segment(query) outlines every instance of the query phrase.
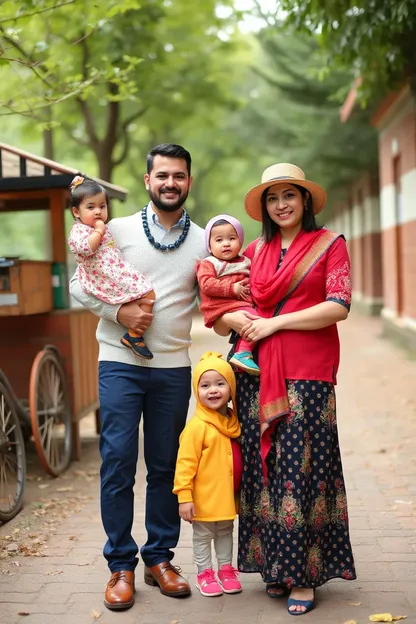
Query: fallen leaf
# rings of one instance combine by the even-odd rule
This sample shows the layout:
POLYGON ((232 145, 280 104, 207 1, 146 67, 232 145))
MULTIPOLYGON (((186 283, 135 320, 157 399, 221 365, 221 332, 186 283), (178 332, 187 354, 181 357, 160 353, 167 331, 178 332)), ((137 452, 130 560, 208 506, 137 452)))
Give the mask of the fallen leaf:
POLYGON ((68 492, 73 491, 73 487, 71 486, 67 486, 69 487, 60 487, 56 489, 56 492, 68 492))
POLYGON ((173 620, 169 623, 172 624, 179 624, 180 620, 173 620))
POLYGON ((96 610, 92 610, 91 614, 91 618, 92 616, 93 620, 97 620, 101 617, 102 613, 103 612, 99 612, 96 610))
POLYGON ((356 620, 349 620, 344 623, 346 624, 357 624, 356 620))
POLYGON ((31 614, 28 612, 18 612, 18 615, 21 616, 28 616, 31 614))
POLYGON ((68 539, 72 541, 77 539, 77 536, 73 535, 70 535, 68 539))
POLYGON ((348 603, 349 605, 350 606, 357 607, 362 605, 362 603, 360 602, 352 602, 348 603))
POLYGON ((51 576, 55 576, 59 574, 62 574, 63 572, 63 570, 59 569, 56 570, 47 572, 49 573, 46 573, 51 576))
POLYGON ((382 614, 376 614, 369 616, 369 620, 372 622, 390 622, 402 620, 407 618, 407 616, 397 615, 399 616, 394 616, 390 613, 384 613, 382 614))
POLYGON ((42 489, 46 489, 50 487, 50 484, 44 483, 45 484, 40 484, 39 483, 38 488, 44 490, 42 489))

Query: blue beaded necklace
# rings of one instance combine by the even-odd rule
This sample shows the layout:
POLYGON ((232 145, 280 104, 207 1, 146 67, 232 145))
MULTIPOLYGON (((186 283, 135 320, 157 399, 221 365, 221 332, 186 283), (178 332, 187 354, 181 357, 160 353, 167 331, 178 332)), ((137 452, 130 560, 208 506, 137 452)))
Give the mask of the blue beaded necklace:
POLYGON ((172 251, 180 247, 185 240, 188 234, 190 226, 190 219, 189 215, 185 212, 185 223, 183 231, 178 239, 173 243, 166 245, 157 242, 151 234, 150 231, 147 219, 147 206, 145 206, 141 212, 143 227, 144 231, 148 240, 155 249, 162 251, 172 251))

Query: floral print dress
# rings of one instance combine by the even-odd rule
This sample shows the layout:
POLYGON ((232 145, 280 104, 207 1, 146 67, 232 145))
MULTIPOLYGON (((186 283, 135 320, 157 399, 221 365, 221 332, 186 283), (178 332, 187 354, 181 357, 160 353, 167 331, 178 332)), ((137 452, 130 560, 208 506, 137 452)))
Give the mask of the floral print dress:
POLYGON ((271 449, 267 458, 269 482, 264 484, 260 448, 259 406, 259 379, 245 373, 237 373, 237 406, 242 428, 243 469, 239 516, 238 567, 241 572, 259 572, 266 583, 275 582, 289 587, 316 588, 332 578, 356 579, 355 570, 349 535, 347 503, 337 431, 335 393, 333 384, 317 380, 286 380, 287 389, 291 412, 278 423, 274 430, 271 449))
POLYGON ((107 227, 99 247, 94 253, 91 249, 88 239, 94 228, 77 221, 72 227, 68 241, 70 249, 75 256, 78 266, 78 278, 83 289, 86 293, 94 296, 106 303, 116 305, 123 304, 143 297, 152 290, 152 286, 145 276, 133 269, 129 264, 125 262, 120 251, 116 245, 113 237, 107 227))

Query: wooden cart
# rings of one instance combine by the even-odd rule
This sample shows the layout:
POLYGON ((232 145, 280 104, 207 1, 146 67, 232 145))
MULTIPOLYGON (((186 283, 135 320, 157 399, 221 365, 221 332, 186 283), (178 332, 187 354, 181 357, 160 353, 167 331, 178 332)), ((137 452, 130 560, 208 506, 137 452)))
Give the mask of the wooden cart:
MULTIPOLYGON (((70 459, 79 459, 81 449, 79 427, 83 416, 95 412, 98 431, 99 423, 98 412, 97 363, 98 350, 95 335, 98 319, 87 310, 71 306, 68 290, 67 249, 67 236, 65 230, 65 211, 69 209, 69 185, 75 175, 83 175, 79 171, 0 143, 0 257, 2 256, 1 233, 1 213, 17 211, 47 210, 50 236, 51 258, 47 261, 33 261, 20 258, 0 258, 0 521, 12 517, 20 508, 24 483, 25 471, 24 453, 20 450, 22 433, 18 431, 20 422, 24 437, 33 437, 41 462, 50 475, 56 476, 66 469, 70 459)), ((127 190, 98 179, 110 197, 122 200, 126 198, 127 190)))

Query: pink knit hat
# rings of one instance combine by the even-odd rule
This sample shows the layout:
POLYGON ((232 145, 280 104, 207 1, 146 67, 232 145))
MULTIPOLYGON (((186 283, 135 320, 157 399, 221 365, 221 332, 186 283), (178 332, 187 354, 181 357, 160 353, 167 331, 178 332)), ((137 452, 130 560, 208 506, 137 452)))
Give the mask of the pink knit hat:
POLYGON ((211 231, 213 227, 216 222, 222 220, 226 221, 233 226, 237 233, 237 235, 242 247, 244 240, 244 231, 242 226, 240 222, 235 218, 229 215, 225 214, 221 214, 212 218, 207 224, 205 228, 205 237, 206 247, 209 253, 211 252, 210 245, 210 241, 211 231))

